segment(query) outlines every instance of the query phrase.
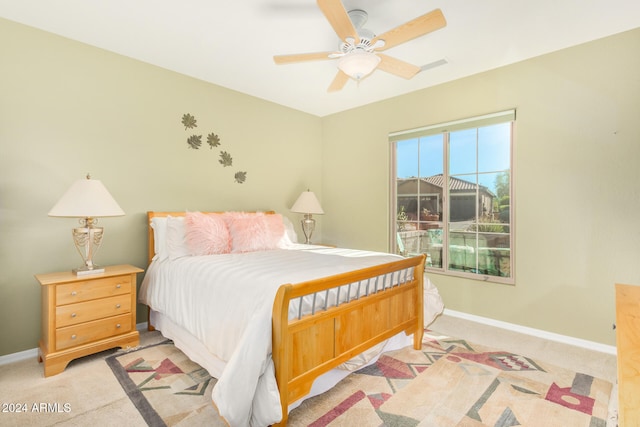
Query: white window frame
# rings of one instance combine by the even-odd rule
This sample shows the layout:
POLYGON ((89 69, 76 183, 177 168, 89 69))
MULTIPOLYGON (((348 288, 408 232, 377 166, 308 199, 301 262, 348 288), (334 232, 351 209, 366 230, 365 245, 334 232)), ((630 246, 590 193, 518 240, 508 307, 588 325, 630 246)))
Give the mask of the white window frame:
POLYGON ((389 133, 390 151, 390 217, 389 238, 391 252, 398 253, 397 212, 397 169, 396 142, 441 133, 445 133, 443 144, 444 170, 445 183, 449 180, 449 133, 454 131, 481 127, 500 123, 511 122, 510 161, 510 234, 510 276, 506 277, 475 273, 470 273, 449 269, 449 256, 448 252, 449 240, 448 220, 449 216, 449 186, 445 184, 443 190, 442 208, 443 208, 441 223, 443 231, 442 267, 424 267, 427 272, 495 283, 510 284, 515 284, 516 269, 515 262, 515 193, 515 167, 514 163, 515 141, 515 122, 516 110, 512 109, 495 113, 408 130, 389 133))

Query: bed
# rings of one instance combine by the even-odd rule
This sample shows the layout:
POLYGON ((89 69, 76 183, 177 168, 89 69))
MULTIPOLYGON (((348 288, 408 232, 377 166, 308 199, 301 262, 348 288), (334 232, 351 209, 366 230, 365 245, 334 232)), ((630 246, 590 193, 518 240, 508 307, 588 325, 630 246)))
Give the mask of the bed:
POLYGON ((149 327, 158 329, 189 357, 218 379, 212 394, 212 400, 221 416, 231 425, 286 425, 288 414, 304 398, 323 392, 337 383, 351 371, 374 361, 381 352, 410 345, 420 350, 425 323, 430 323, 442 310, 442 301, 430 281, 428 292, 424 289, 424 255, 404 259, 396 255, 296 243, 290 222, 275 212, 240 213, 198 212, 148 212, 149 265, 139 293, 140 302, 149 306, 149 327), (431 302, 429 311, 424 304, 425 294, 431 302), (223 235, 213 245, 202 234, 214 240, 223 235))

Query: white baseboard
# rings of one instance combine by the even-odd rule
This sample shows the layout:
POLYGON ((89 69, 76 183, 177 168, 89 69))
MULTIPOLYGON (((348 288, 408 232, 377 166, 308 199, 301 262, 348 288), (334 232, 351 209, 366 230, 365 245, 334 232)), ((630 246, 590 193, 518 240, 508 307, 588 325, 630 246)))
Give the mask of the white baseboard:
MULTIPOLYGON (((34 348, 19 352, 6 355, 0 357, 0 366, 24 360, 31 358, 36 358, 38 355, 38 348, 34 348)), ((136 329, 140 331, 142 330, 146 330, 148 325, 147 321, 142 323, 136 324, 136 329)))
POLYGON ((564 343, 570 345, 608 354, 617 355, 617 347, 563 335, 510 323, 483 317, 448 309, 444 309, 444 314, 449 316, 463 319, 524 334, 552 341, 564 343))
POLYGON ((144 323, 140 323, 136 324, 136 329, 139 331, 147 330, 148 326, 148 322, 142 322, 144 323))
POLYGON ((34 348, 23 351, 2 356, 0 356, 0 366, 11 363, 20 361, 31 358, 36 358, 38 355, 38 348, 34 348))

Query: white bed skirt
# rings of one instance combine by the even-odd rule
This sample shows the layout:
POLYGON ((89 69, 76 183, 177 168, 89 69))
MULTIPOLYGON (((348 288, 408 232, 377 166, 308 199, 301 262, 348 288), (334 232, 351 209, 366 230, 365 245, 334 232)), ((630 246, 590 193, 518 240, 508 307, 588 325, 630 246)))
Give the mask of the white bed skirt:
MULTIPOLYGON (((208 371, 211 376, 219 379, 225 367, 226 363, 208 351, 204 345, 190 333, 159 312, 151 310, 150 315, 150 324, 165 337, 172 340, 177 348, 179 349, 193 361, 208 371)), ((313 383, 310 393, 304 397, 290 404, 288 411, 292 410, 301 404, 304 400, 323 393, 333 387, 353 371, 346 369, 334 369, 317 378, 313 383)), ((383 353, 400 349, 413 344, 413 335, 407 335, 402 331, 387 341, 375 355, 370 355, 366 363, 358 367, 358 369, 375 363, 379 357, 383 353)))

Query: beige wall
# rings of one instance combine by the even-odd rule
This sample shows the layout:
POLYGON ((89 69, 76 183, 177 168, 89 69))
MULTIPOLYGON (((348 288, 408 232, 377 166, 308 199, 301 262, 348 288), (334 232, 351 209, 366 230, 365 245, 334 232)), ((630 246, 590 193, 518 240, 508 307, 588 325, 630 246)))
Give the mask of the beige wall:
MULTIPOLYGON (((0 194, 0 356, 36 347, 40 332, 40 288, 33 274, 76 268, 82 260, 73 247, 70 234, 76 220, 48 217, 47 212, 72 183, 89 172, 104 183, 126 213, 124 217, 102 219, 106 230, 103 246, 96 256, 96 262, 103 264, 129 263, 146 267, 145 214, 147 210, 187 210, 276 209, 297 222, 301 218, 287 211, 302 190, 311 187, 322 197, 320 160, 321 156, 321 119, 117 55, 0 19, 0 194), (221 148, 232 154, 234 165, 226 169, 218 163, 218 150, 187 148, 186 139, 188 135, 181 123, 183 113, 192 113, 198 120, 198 130, 204 134, 215 131, 221 138, 221 148), (242 184, 233 183, 235 170, 247 171, 247 181, 242 184)), ((144 313, 140 313, 137 321, 145 321, 144 313)))
POLYGON ((640 254, 640 127, 640 29, 632 31, 400 97, 324 118, 323 205, 326 212, 324 240, 334 244, 380 250, 388 249, 389 133, 512 108, 517 108, 515 163, 516 286, 500 285, 430 274, 450 309, 611 345, 615 344, 614 323, 614 282, 640 284, 638 261, 640 254))
POLYGON ((47 217, 48 211, 70 184, 88 172, 103 181, 128 215, 104 220, 106 240, 95 261, 104 264, 125 263, 146 266, 145 214, 146 210, 192 209, 275 209, 289 215, 288 210, 301 190, 310 187, 318 193, 327 214, 319 217, 319 240, 344 246, 380 250, 388 249, 389 132, 517 107, 515 212, 517 225, 516 286, 496 285, 432 275, 450 309, 613 345, 613 283, 640 283, 639 258, 640 167, 640 128, 636 123, 640 114, 640 29, 627 33, 321 119, 94 48, 0 19, 0 44, 0 325, 0 356, 36 347, 40 332, 40 290, 33 274, 76 268, 80 260, 71 243, 70 232, 74 220, 47 217), (195 115, 203 134, 214 131, 235 160, 232 169, 218 165, 217 151, 186 149, 186 133, 179 119, 185 112, 195 115), (246 184, 234 184, 232 175, 237 169, 249 172, 246 184))

